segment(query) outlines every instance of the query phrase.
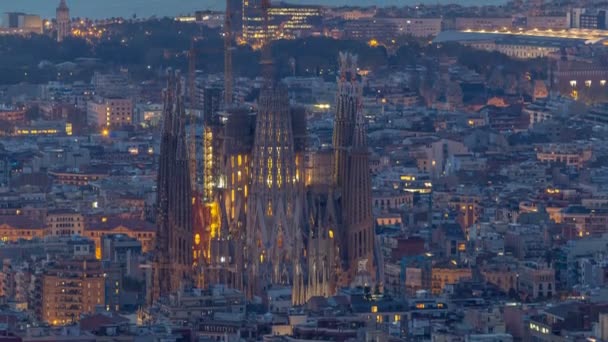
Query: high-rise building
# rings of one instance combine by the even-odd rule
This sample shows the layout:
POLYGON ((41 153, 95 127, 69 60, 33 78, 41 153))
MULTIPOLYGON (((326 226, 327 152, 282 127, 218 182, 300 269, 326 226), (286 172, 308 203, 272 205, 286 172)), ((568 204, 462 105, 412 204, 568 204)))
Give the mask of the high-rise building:
MULTIPOLYGON (((322 22, 321 6, 310 6, 286 4, 278 4, 267 9, 268 13, 268 38, 272 40, 279 39, 294 39, 300 37, 307 36, 320 29, 322 22)), ((262 0, 243 0, 242 19, 242 35, 244 40, 250 44, 254 45, 258 45, 263 42, 266 36, 264 32, 264 11, 262 7, 262 0)))
POLYGON ((168 82, 164 102, 164 117, 159 164, 157 192, 157 231, 155 255, 153 287, 153 301, 177 291, 180 287, 190 285, 192 279, 193 251, 192 204, 192 200, 185 128, 185 110, 181 82, 179 74, 170 71, 168 75, 168 82))
POLYGON ((67 5, 65 0, 61 0, 59 5, 56 10, 57 37, 57 42, 62 42, 65 38, 69 36, 71 32, 70 23, 70 16, 69 9, 67 5))

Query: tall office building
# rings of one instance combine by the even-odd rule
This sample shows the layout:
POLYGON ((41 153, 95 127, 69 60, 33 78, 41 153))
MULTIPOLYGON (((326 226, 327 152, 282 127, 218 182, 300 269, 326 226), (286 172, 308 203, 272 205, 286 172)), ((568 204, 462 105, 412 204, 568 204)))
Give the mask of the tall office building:
POLYGON ((295 5, 293 4, 280 3, 267 9, 268 13, 268 34, 264 30, 264 11, 262 4, 263 0, 243 0, 242 5, 242 37, 246 42, 255 46, 259 46, 267 36, 269 40, 284 39, 294 39, 311 35, 314 31, 319 31, 322 25, 322 11, 320 6, 295 5))
POLYGON ((69 9, 67 5, 65 0, 61 0, 59 5, 56 10, 57 37, 57 42, 61 42, 70 35, 70 16, 69 9))
POLYGON ((181 286, 188 286, 192 280, 193 253, 192 248, 193 237, 192 220, 192 200, 185 128, 185 112, 182 88, 179 74, 170 71, 168 75, 168 83, 165 91, 163 127, 162 131, 157 190, 157 230, 154 270, 153 289, 153 301, 179 290, 181 286))

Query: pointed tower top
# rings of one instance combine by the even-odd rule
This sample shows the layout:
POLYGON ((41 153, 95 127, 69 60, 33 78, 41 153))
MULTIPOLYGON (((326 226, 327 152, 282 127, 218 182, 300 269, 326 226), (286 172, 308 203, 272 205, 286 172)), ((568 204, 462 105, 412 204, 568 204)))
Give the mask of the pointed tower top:
POLYGON ((271 0, 262 0, 261 6, 263 13, 263 35, 261 60, 260 62, 262 69, 262 76, 264 77, 265 81, 270 83, 273 81, 274 75, 272 55, 271 48, 271 40, 269 28, 269 18, 268 11, 271 6, 271 0))
POLYGON ((58 10, 69 10, 69 9, 67 5, 66 0, 60 0, 60 3, 57 9, 58 10))
POLYGON ((339 57, 340 77, 342 81, 355 81, 357 77, 357 62, 358 58, 357 55, 352 54, 347 52, 340 52, 339 57))
POLYGON ((357 107, 356 118, 353 137, 353 141, 352 148, 358 148, 367 149, 367 127, 363 113, 360 97, 358 97, 357 103, 357 107))

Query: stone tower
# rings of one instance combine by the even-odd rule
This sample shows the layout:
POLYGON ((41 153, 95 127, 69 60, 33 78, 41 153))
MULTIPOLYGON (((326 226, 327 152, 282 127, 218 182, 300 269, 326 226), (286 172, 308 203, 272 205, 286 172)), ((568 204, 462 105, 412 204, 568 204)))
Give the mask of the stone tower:
POLYGON ((358 100, 356 119, 353 134, 353 139, 348 158, 348 163, 343 191, 344 225, 346 229, 346 240, 348 260, 348 278, 352 280, 355 275, 369 276, 370 281, 374 279, 374 255, 375 237, 371 199, 371 177, 369 169, 369 154, 367 142, 367 127, 361 109, 361 104, 358 100))
POLYGON ((336 115, 334 126, 333 142, 334 146, 334 186, 340 197, 337 206, 341 208, 340 223, 340 231, 337 237, 343 273, 340 281, 343 286, 350 285, 356 274, 369 272, 373 276, 373 254, 375 237, 373 227, 373 220, 371 202, 371 176, 369 170, 369 154, 368 150, 366 125, 362 109, 362 86, 357 74, 357 56, 347 53, 340 53, 339 59, 340 65, 340 74, 338 80, 338 91, 336 99, 336 115))
POLYGON ((292 301, 297 305, 305 301, 305 290, 303 264, 304 252, 302 228, 304 219, 301 181, 296 160, 296 152, 289 99, 286 87, 274 78, 274 69, 268 36, 268 16, 269 0, 263 0, 265 43, 263 47, 261 64, 264 81, 258 101, 258 110, 252 155, 250 192, 247 201, 246 243, 244 249, 247 278, 247 294, 251 296, 263 294, 266 289, 275 285, 292 287, 292 301))
POLYGON ((155 254, 153 288, 153 301, 163 297, 180 289, 180 287, 190 285, 192 280, 192 267, 193 263, 192 252, 193 231, 192 226, 192 200, 185 128, 185 111, 180 74, 169 70, 167 88, 164 93, 163 127, 162 129, 157 186, 157 232, 155 254))
POLYGON ((348 161, 348 150, 352 143, 355 122, 355 118, 360 99, 358 99, 359 94, 356 68, 357 62, 357 57, 353 55, 345 53, 340 53, 339 58, 340 70, 340 74, 337 80, 338 88, 336 99, 336 112, 334 124, 333 140, 334 154, 334 183, 339 188, 345 187, 346 176, 346 172, 348 161))
POLYGON ((71 32, 70 23, 70 16, 69 9, 67 5, 65 0, 61 0, 59 5, 56 10, 57 37, 57 42, 62 42, 65 38, 69 36, 71 32))
POLYGON ((292 285, 295 268, 293 264, 299 258, 302 247, 301 225, 302 221, 302 208, 299 180, 296 176, 294 141, 287 91, 283 85, 272 85, 264 87, 260 95, 253 150, 252 152, 251 189, 248 199, 247 224, 248 286, 252 294, 259 293, 270 285, 292 285))

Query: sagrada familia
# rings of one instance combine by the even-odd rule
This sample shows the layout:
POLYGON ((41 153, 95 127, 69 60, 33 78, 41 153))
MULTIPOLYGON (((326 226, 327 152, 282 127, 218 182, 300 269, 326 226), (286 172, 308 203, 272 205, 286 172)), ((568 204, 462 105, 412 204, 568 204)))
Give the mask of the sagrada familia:
POLYGON ((254 111, 227 102, 223 107, 208 105, 205 97, 203 144, 203 183, 200 192, 190 178, 182 78, 178 73, 169 72, 166 92, 159 164, 156 218, 158 231, 153 269, 153 300, 162 298, 184 287, 222 283, 245 292, 249 298, 261 297, 269 289, 276 287, 291 288, 293 305, 303 304, 312 296, 331 296, 342 287, 355 285, 370 286, 376 281, 375 238, 371 202, 371 186, 366 126, 362 105, 362 86, 357 71, 357 57, 348 53, 339 54, 340 71, 337 81, 332 163, 334 172, 330 185, 304 179, 304 159, 306 140, 306 111, 302 108, 291 106, 286 86, 273 75, 269 52, 263 56, 264 80, 254 111))

